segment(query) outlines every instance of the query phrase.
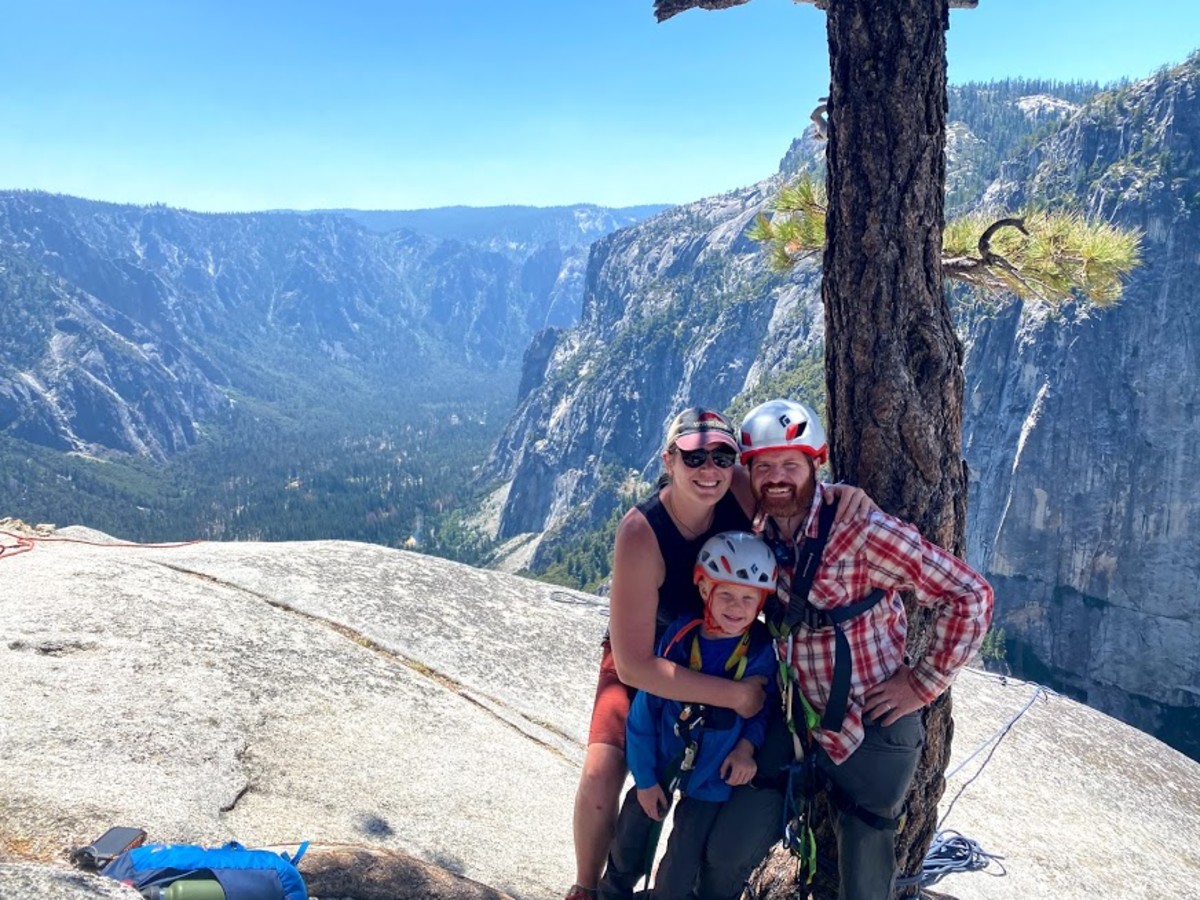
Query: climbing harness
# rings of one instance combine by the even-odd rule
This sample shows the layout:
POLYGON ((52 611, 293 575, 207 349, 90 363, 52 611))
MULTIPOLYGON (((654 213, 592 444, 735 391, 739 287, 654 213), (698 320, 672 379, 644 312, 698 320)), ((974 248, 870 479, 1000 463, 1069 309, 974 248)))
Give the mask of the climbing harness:
MULTIPOLYGON (((670 789, 681 788, 681 778, 692 771, 699 748, 700 734, 707 720, 713 719, 715 727, 723 727, 715 720, 725 718, 719 714, 723 711, 700 703, 688 703, 683 706, 674 726, 674 733, 683 743, 676 777, 670 789)), ((681 628, 663 652, 662 656, 667 657, 672 648, 685 634, 692 633, 688 665, 691 670, 700 672, 703 666, 699 633, 700 619, 696 619, 681 628)), ((732 672, 731 679, 738 682, 743 678, 747 665, 747 656, 751 641, 751 629, 747 628, 723 665, 724 671, 732 672)))
POLYGON ((792 632, 801 625, 813 630, 832 626, 835 636, 834 670, 828 701, 819 725, 824 729, 836 732, 841 730, 848 704, 853 666, 851 648, 842 626, 846 622, 871 610, 888 596, 886 591, 876 588, 864 598, 850 605, 829 609, 816 608, 809 600, 809 594, 823 555, 837 510, 836 504, 822 504, 819 514, 817 536, 797 542, 794 535, 788 540, 763 536, 784 571, 790 573, 787 578, 788 602, 785 608, 775 597, 767 604, 767 621, 774 638, 789 642, 792 632))
POLYGON ((700 745, 700 733, 704 727, 709 710, 704 704, 686 704, 681 711, 674 726, 674 734, 684 742, 683 748, 668 766, 664 774, 662 788, 667 800, 667 807, 663 811, 663 818, 653 824, 647 836, 642 865, 643 888, 649 890, 653 864, 666 815, 672 804, 676 790, 686 790, 687 781, 694 768, 700 745))
POLYGON ((787 606, 770 597, 766 610, 767 625, 776 642, 783 713, 792 742, 793 761, 787 766, 783 813, 783 844, 798 861, 797 883, 812 884, 819 866, 813 822, 816 798, 822 787, 828 786, 830 798, 835 805, 877 829, 894 829, 903 824, 898 820, 885 819, 860 807, 824 779, 817 768, 812 733, 818 728, 840 732, 849 700, 853 657, 841 624, 873 608, 888 595, 876 588, 862 600, 845 607, 827 610, 814 606, 808 599, 836 514, 836 505, 823 504, 819 514, 817 536, 800 541, 765 538, 786 576, 787 606), (793 632, 802 625, 810 629, 833 627, 835 634, 834 670, 829 699, 823 716, 819 714, 802 691, 795 672, 793 632))
MULTIPOLYGON (((701 671, 702 659, 698 632, 704 620, 698 618, 689 622, 680 629, 668 644, 660 656, 666 658, 672 649, 688 634, 692 634, 692 641, 689 654, 689 668, 695 671, 701 671)), ((741 680, 745 672, 747 661, 747 655, 751 641, 750 629, 746 629, 724 665, 725 671, 733 671, 732 680, 741 680)))
MULTIPOLYGON (((887 593, 877 589, 853 605, 825 611, 810 604, 808 597, 837 509, 824 504, 820 511, 817 536, 800 541, 765 537, 787 579, 787 606, 772 596, 766 605, 767 624, 776 642, 785 720, 793 741, 794 760, 785 770, 783 844, 798 861, 796 883, 812 884, 819 867, 836 871, 831 862, 818 855, 812 824, 814 799, 821 788, 826 787, 831 804, 878 830, 902 830, 905 816, 889 820, 861 807, 820 774, 814 759, 812 733, 817 727, 840 732, 848 702, 852 661, 849 644, 840 625, 868 611, 885 598, 887 593), (818 714, 801 691, 794 672, 792 632, 801 625, 811 629, 831 627, 835 630, 834 670, 829 701, 823 716, 818 714)), ((950 873, 983 870, 994 861, 1004 875, 1002 856, 985 852, 978 843, 954 831, 940 830, 955 803, 969 784, 978 777, 1005 736, 1039 696, 1047 697, 1047 690, 1038 685, 1031 699, 993 735, 945 776, 948 780, 991 744, 980 769, 959 788, 938 823, 937 832, 917 874, 897 878, 897 888, 933 885, 950 873)))

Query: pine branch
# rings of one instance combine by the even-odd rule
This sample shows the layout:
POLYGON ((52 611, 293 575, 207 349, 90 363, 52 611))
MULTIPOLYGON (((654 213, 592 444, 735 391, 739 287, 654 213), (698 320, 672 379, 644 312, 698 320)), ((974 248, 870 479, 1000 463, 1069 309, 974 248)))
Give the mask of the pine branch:
POLYGON ((1027 212, 1020 220, 1000 219, 984 229, 985 218, 976 215, 948 224, 944 238, 944 270, 946 277, 982 288, 991 293, 1011 293, 1023 300, 1056 304, 1079 298, 1098 306, 1112 305, 1120 299, 1127 275, 1140 264, 1141 233, 1105 223, 1089 222, 1078 213, 1027 212), (977 245, 977 256, 962 251, 967 236, 984 231, 977 245), (1001 233, 1000 228, 1021 221, 1021 227, 1001 233))
MULTIPOLYGON (((992 220, 976 214, 948 223, 943 235, 943 268, 945 277, 983 290, 990 294, 1013 295, 1024 301, 1057 304, 1079 298, 1098 306, 1112 305, 1120 299, 1127 275, 1140 264, 1141 232, 1121 229, 1106 223, 1087 222, 1080 214, 1031 211, 1019 216, 992 220)), ((748 234, 752 239, 769 244, 770 267, 784 272, 824 249, 827 200, 823 185, 809 175, 783 188, 772 205, 772 216, 760 214, 748 234)))

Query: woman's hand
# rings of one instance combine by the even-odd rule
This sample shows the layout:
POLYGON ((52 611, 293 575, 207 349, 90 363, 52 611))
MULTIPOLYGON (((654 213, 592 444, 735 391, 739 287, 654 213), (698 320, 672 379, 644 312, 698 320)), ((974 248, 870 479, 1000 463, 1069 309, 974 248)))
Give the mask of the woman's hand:
POLYGON ((828 504, 836 503, 838 507, 835 519, 835 524, 844 524, 850 521, 864 521, 874 512, 880 510, 876 503, 860 488, 843 484, 823 485, 823 494, 824 502, 828 504))
POLYGON ((748 719, 756 715, 762 708, 765 702, 766 696, 765 686, 767 680, 762 676, 753 676, 732 684, 738 689, 739 700, 733 708, 736 713, 743 718, 748 719))

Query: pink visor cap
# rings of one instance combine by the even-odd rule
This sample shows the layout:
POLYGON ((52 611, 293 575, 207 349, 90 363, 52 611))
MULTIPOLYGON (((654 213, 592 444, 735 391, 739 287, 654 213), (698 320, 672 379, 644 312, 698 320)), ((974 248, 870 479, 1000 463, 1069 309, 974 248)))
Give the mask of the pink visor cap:
POLYGON ((672 446, 685 451, 701 449, 715 442, 727 445, 735 450, 740 450, 736 435, 731 424, 718 412, 698 407, 694 407, 685 410, 676 416, 668 429, 666 445, 669 450, 672 446))

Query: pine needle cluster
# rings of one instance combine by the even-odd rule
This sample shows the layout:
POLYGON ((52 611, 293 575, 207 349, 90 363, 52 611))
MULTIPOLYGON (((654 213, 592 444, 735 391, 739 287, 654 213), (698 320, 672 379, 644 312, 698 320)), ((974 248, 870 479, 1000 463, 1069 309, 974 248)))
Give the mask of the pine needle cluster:
POLYGON ((1102 308, 1119 302, 1127 275, 1140 263, 1142 234, 1138 231, 1122 229, 1109 223, 1088 221, 1080 213, 1033 210, 1020 215, 1024 233, 1014 226, 996 229, 985 249, 979 247, 979 240, 993 222, 978 213, 948 223, 943 238, 945 276, 996 293, 1011 293, 1023 300, 1054 304, 1077 298, 1102 308))
POLYGON ((824 250, 827 200, 824 184, 807 175, 782 188, 772 205, 775 214, 770 218, 760 212, 747 234, 750 238, 762 242, 769 242, 770 264, 775 271, 787 271, 798 262, 824 250))
MULTIPOLYGON (((1122 297, 1125 279, 1140 263, 1142 233, 1087 219, 1079 213, 1029 209, 1019 216, 1000 220, 977 213, 948 222, 943 233, 943 263, 945 277, 997 294, 1012 294, 1023 301, 1055 305, 1076 299, 1101 307, 1113 305, 1122 297)), ((782 272, 824 250, 827 202, 824 184, 809 174, 784 187, 772 205, 772 215, 759 214, 747 235, 768 245, 770 267, 782 272)))

